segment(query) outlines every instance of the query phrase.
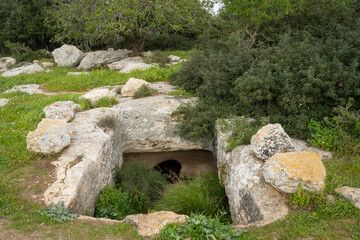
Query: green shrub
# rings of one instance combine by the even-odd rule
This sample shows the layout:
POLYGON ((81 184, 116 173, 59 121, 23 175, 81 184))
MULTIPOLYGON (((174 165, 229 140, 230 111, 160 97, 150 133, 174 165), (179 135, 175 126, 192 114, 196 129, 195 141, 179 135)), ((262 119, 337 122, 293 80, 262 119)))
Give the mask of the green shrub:
POLYGON ((132 194, 144 193, 151 201, 158 199, 167 184, 165 177, 159 172, 152 169, 147 168, 144 163, 132 161, 131 162, 124 164, 122 168, 116 169, 115 180, 116 186, 121 188, 127 191, 132 194))
POLYGON ((165 67, 166 64, 170 62, 170 61, 169 57, 165 55, 160 51, 153 51, 151 57, 150 55, 149 60, 153 63, 155 63, 159 65, 159 67, 165 67))
POLYGON ((151 88, 144 84, 144 85, 141 86, 134 94, 134 98, 141 98, 151 96, 157 95, 158 94, 158 90, 154 89, 151 88))
POLYGON ((351 98, 346 107, 339 107, 334 110, 334 112, 336 115, 330 118, 325 118, 323 122, 313 120, 312 119, 308 125, 309 130, 311 134, 311 138, 307 141, 314 146, 323 148, 327 150, 333 150, 340 154, 356 154, 360 152, 360 111, 350 111, 349 109, 354 102, 351 98))
POLYGON ((218 239, 225 240, 229 240, 248 239, 243 234, 241 230, 234 230, 230 228, 230 225, 225 225, 220 222, 218 218, 214 219, 203 215, 197 215, 193 214, 187 218, 187 224, 177 224, 167 225, 162 229, 160 234, 157 239, 161 240, 176 239, 184 239, 188 238, 196 240, 214 240, 218 239))
POLYGON ((173 91, 168 92, 168 95, 174 95, 185 96, 192 97, 193 95, 185 90, 181 88, 173 91))
POLYGON ((115 99, 117 98, 110 97, 112 98, 106 97, 104 97, 100 99, 91 107, 95 108, 104 107, 111 107, 117 104, 119 102, 115 99))
POLYGON ((11 55, 12 56, 19 62, 29 61, 31 62, 34 60, 39 60, 43 58, 49 58, 53 57, 46 51, 42 50, 34 51, 25 45, 17 42, 13 43, 9 41, 5 41, 5 46, 9 51, 11 55))
POLYGON ((188 181, 181 181, 175 184, 169 186, 167 190, 164 194, 158 201, 155 206, 155 210, 164 210, 173 211, 177 213, 189 215, 193 213, 198 214, 203 214, 207 216, 212 216, 219 215, 223 221, 229 221, 229 213, 228 200, 226 196, 224 188, 221 186, 217 177, 209 175, 210 176, 204 176, 188 181))
POLYGON ((95 212, 94 217, 101 217, 113 219, 121 220, 127 216, 133 214, 146 213, 149 200, 143 193, 139 192, 135 195, 128 193, 121 189, 117 189, 107 186, 105 188, 98 196, 95 203, 95 212))
POLYGON ((40 212, 41 215, 44 215, 52 219, 57 222, 72 221, 79 217, 79 215, 75 213, 73 213, 69 210, 65 208, 64 204, 62 201, 53 206, 50 206, 40 212))

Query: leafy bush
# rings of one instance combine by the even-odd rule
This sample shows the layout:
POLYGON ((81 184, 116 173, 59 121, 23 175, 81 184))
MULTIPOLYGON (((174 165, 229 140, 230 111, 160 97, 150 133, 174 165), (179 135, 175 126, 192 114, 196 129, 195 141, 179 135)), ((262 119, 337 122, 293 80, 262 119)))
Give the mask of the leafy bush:
POLYGON ((112 98, 106 97, 104 97, 100 99, 91 107, 95 108, 104 107, 111 107, 117 104, 119 102, 115 99, 117 98, 110 97, 112 98))
POLYGON ((169 239, 184 239, 188 238, 196 240, 214 240, 218 239, 229 240, 248 239, 243 234, 241 230, 232 230, 229 225, 225 225, 220 222, 218 218, 214 219, 203 215, 198 215, 192 214, 187 220, 187 224, 183 225, 181 224, 177 224, 167 225, 162 229, 160 234, 157 239, 161 240, 162 239, 166 240, 169 239))
POLYGON ((351 98, 346 107, 339 107, 334 110, 335 116, 328 118, 326 117, 323 122, 311 120, 308 126, 309 130, 311 134, 311 138, 307 141, 316 147, 320 147, 329 150, 334 150, 338 153, 345 154, 356 154, 360 152, 360 111, 350 111, 349 109, 354 102, 351 98))
POLYGON ((133 161, 123 165, 123 167, 116 170, 115 179, 116 185, 132 194, 144 193, 151 201, 155 200, 160 196, 164 189, 167 184, 165 177, 159 172, 152 169, 147 168, 144 163, 133 161))
POLYGON ((173 211, 177 213, 189 215, 193 213, 198 214, 203 214, 207 216, 213 216, 220 215, 221 220, 228 221, 229 219, 229 210, 228 201, 223 187, 221 186, 217 177, 209 175, 210 176, 202 176, 192 180, 179 182, 169 186, 167 190, 164 194, 158 201, 155 206, 155 210, 164 210, 173 211))
POLYGON ((79 215, 75 213, 73 213, 69 210, 65 208, 64 203, 62 201, 53 206, 50 206, 40 212, 41 215, 44 215, 54 220, 54 221, 61 222, 68 221, 72 221, 79 217, 79 215))
POLYGON ((157 95, 158 94, 158 90, 154 89, 151 88, 144 84, 144 85, 141 86, 134 94, 134 98, 141 98, 151 96, 157 95))
POLYGON ((5 41, 5 46, 9 51, 11 55, 12 56, 19 62, 28 61, 39 60, 43 58, 49 58, 53 57, 46 51, 42 50, 34 51, 25 45, 17 42, 13 43, 9 41, 7 41, 6 43, 5 41))
POLYGON ((165 55, 160 51, 153 51, 151 56, 149 58, 152 63, 156 63, 157 64, 161 67, 165 67, 166 64, 170 62, 170 61, 169 57, 165 55))
POLYGON ((95 212, 94 217, 101 217, 113 219, 121 220, 127 216, 133 214, 146 213, 148 205, 149 200, 150 199, 140 192, 134 195, 126 192, 121 189, 117 189, 107 186, 105 188, 97 198, 95 204, 95 212))

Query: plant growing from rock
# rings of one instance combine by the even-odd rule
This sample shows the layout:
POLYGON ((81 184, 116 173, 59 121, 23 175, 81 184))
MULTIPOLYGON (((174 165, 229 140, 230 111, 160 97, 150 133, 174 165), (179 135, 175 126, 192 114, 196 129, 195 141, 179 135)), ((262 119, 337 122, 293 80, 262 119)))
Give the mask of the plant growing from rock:
POLYGON ((104 97, 100 99, 91 107, 95 108, 104 107, 111 107, 117 104, 119 102, 114 98, 104 97))
POLYGON ((134 98, 141 98, 151 96, 157 95, 158 94, 158 90, 154 89, 151 88, 146 85, 142 85, 135 93, 134 96, 134 98))
POLYGON ((103 128, 107 128, 114 129, 114 128, 116 124, 116 119, 114 117, 110 116, 106 116, 102 118, 101 119, 98 124, 99 127, 103 128))
POLYGON ((73 213, 64 206, 64 202, 60 201, 62 202, 60 202, 53 206, 48 207, 44 210, 40 211, 40 215, 44 215, 52 219, 57 222, 72 221, 79 217, 79 215, 75 213, 73 213))

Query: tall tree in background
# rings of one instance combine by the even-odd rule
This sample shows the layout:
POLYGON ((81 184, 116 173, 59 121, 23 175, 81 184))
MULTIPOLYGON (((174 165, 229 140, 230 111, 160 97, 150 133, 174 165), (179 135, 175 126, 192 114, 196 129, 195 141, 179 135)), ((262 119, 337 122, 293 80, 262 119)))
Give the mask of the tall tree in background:
POLYGON ((57 36, 57 40, 63 41, 87 39, 89 41, 94 41, 107 38, 113 36, 123 36, 127 42, 131 43, 133 50, 133 55, 139 55, 146 40, 161 32, 169 30, 174 30, 181 31, 184 26, 191 24, 200 24, 211 15, 204 7, 202 1, 196 0, 73 0, 71 1, 57 0, 57 7, 52 10, 50 14, 51 18, 55 19, 57 27, 61 25, 62 29, 57 36))

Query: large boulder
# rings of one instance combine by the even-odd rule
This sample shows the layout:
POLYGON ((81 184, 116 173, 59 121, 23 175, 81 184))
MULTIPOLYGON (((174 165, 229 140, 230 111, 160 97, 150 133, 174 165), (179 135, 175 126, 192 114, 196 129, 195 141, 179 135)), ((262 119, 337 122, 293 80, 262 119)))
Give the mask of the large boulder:
POLYGON ((81 110, 81 106, 71 101, 59 101, 54 103, 49 106, 46 106, 43 110, 44 113, 46 118, 51 119, 64 120, 67 122, 73 118, 75 113, 81 110))
POLYGON ((0 107, 3 106, 7 105, 9 101, 9 99, 3 98, 1 98, 0 101, 0 107))
POLYGON ((54 50, 52 53, 53 56, 56 64, 61 67, 74 67, 78 65, 83 58, 84 57, 84 53, 76 47, 71 45, 66 45, 66 44, 61 47, 54 50))
POLYGON ((36 84, 27 84, 25 85, 19 85, 15 86, 11 89, 4 92, 5 93, 10 93, 19 91, 20 92, 26 93, 31 95, 34 94, 43 94, 44 92, 43 88, 40 85, 36 84))
POLYGON ((97 67, 102 67, 110 63, 111 63, 122 60, 130 55, 131 51, 127 50, 118 50, 116 51, 98 51, 86 53, 86 56, 83 58, 78 67, 78 69, 88 70, 89 69, 97 67))
POLYGON ((15 64, 16 62, 17 61, 13 58, 11 57, 2 57, 4 58, 0 58, 0 72, 4 72, 8 70, 8 66, 9 67, 15 64))
POLYGON ((44 118, 38 125, 36 130, 29 133, 27 137, 27 148, 29 151, 47 154, 50 153, 58 153, 62 151, 66 147, 70 144, 71 136, 71 132, 65 120, 57 120, 44 118))
POLYGON ((109 69, 112 70, 121 70, 128 65, 134 64, 137 63, 144 63, 144 61, 142 57, 128 57, 130 58, 126 58, 119 61, 114 62, 110 64, 108 64, 109 69))
POLYGON ((266 162, 263 168, 263 174, 265 181, 269 183, 277 189, 285 193, 294 193, 298 191, 299 184, 301 184, 302 189, 315 192, 324 191, 325 186, 326 171, 318 153, 312 152, 290 152, 288 153, 277 153, 268 160, 266 162))
POLYGON ((357 188, 345 186, 337 189, 336 188, 336 192, 341 195, 346 199, 352 202, 356 208, 357 207, 360 211, 360 188, 357 188))
POLYGON ((16 68, 14 68, 3 73, 2 74, 3 77, 9 77, 16 76, 20 74, 29 74, 43 72, 44 70, 39 64, 35 63, 33 64, 31 64, 23 66, 16 68))
POLYGON ((295 151, 295 148, 290 138, 284 130, 280 124, 268 124, 259 130, 256 134, 252 136, 251 141, 251 145, 254 153, 256 157, 260 159, 265 160, 271 157, 276 153, 283 152, 288 152, 295 151))
POLYGON ((121 92, 122 96, 131 97, 133 97, 135 93, 140 87, 144 85, 148 85, 149 83, 141 79, 130 78, 124 86, 122 87, 121 92))
POLYGON ((109 98, 116 98, 117 95, 115 89, 110 90, 108 87, 99 87, 101 88, 96 88, 91 90, 85 94, 80 97, 81 98, 90 100, 91 104, 95 104, 96 102, 102 98, 106 97, 109 98))
POLYGON ((170 211, 160 211, 162 212, 157 212, 146 214, 127 215, 121 222, 127 223, 136 227, 138 234, 145 237, 152 237, 158 235, 163 227, 168 224, 185 223, 187 216, 185 215, 180 215, 170 211))

